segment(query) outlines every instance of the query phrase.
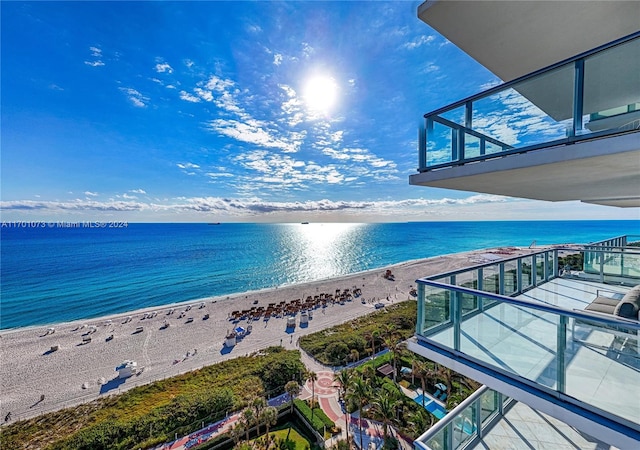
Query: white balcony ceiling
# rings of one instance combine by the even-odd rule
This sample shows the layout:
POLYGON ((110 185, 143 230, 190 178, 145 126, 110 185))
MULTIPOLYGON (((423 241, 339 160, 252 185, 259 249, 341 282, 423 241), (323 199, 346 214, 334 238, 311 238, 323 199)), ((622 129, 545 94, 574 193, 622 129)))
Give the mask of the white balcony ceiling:
POLYGON ((509 81, 631 34, 640 30, 640 2, 611 0, 591 1, 478 1, 439 0, 424 2, 418 9, 418 17, 504 81, 509 81))
POLYGON ((421 173, 410 176, 410 184, 424 186, 557 202, 575 200, 602 205, 622 207, 640 207, 640 133, 636 132, 609 138, 549 148, 436 170, 421 173))

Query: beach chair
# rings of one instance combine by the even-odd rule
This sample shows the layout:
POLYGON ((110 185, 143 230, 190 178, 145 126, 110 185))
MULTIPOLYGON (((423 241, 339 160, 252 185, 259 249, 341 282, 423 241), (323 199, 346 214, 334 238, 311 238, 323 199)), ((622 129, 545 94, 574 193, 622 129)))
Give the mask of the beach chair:
POLYGON ((435 393, 432 395, 436 398, 439 398, 440 394, 442 393, 440 389, 437 389, 435 393))
POLYGON ((444 402, 445 401, 447 397, 447 393, 445 392, 443 392, 441 396, 440 395, 439 399, 444 402))

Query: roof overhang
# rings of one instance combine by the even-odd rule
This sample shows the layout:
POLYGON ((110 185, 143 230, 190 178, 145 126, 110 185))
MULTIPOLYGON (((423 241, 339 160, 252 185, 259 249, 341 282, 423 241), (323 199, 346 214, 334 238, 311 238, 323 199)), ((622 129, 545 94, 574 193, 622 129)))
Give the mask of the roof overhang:
POLYGON ((578 200, 588 203, 622 207, 640 207, 640 133, 635 132, 612 137, 541 149, 468 164, 428 171, 410 176, 410 185, 434 187, 556 202, 578 200))
POLYGON ((509 81, 632 34, 640 30, 640 2, 619 0, 595 1, 526 1, 495 1, 429 0, 419 6, 418 11, 419 18, 504 81, 509 81))

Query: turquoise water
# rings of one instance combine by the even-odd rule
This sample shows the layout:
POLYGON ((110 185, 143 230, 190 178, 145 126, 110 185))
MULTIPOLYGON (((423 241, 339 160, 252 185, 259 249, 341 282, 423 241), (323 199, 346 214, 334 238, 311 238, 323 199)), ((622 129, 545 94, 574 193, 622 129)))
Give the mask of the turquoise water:
POLYGON ((456 222, 369 224, 132 224, 122 228, 62 227, 51 225, 1 228, 1 284, 0 329, 74 320, 130 311, 135 309, 323 279, 382 267, 399 262, 477 249, 504 246, 528 246, 535 239, 538 244, 567 243, 585 243, 625 234, 640 234, 639 222, 634 221, 578 221, 574 222, 456 222))
MULTIPOLYGON (((424 408, 435 416, 436 418, 441 419, 446 416, 447 410, 431 399, 425 396, 424 400, 425 404, 424 403, 424 408)), ((422 405, 423 399, 423 393, 413 400, 420 405, 422 405)))

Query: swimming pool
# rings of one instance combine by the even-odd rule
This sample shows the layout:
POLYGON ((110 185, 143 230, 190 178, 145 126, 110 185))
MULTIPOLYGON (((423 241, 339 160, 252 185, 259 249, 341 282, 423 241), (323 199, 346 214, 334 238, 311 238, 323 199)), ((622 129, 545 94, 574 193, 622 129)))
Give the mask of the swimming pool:
MULTIPOLYGON (((446 409, 428 397, 424 397, 424 405, 425 409, 434 415, 437 419, 442 419, 447 413, 446 409)), ((413 400, 421 406, 423 402, 423 393, 418 396, 413 400)))

